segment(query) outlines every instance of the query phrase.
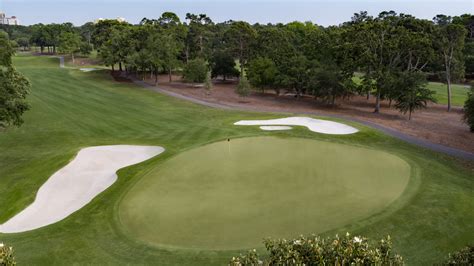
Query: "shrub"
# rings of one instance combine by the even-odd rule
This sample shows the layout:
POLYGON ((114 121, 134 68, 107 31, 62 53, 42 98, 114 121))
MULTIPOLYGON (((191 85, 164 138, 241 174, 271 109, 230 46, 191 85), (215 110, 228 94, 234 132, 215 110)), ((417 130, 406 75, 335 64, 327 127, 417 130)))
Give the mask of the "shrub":
POLYGON ((450 265, 474 265, 474 245, 469 245, 452 254, 449 254, 445 264, 450 265))
POLYGON ((204 82, 204 87, 208 94, 210 93, 213 87, 211 75, 211 72, 208 72, 206 76, 206 78, 204 82))
POLYGON ((322 238, 318 236, 302 237, 292 240, 287 240, 283 239, 275 240, 268 239, 264 241, 265 246, 270 255, 262 260, 254 249, 246 254, 231 258, 230 265, 327 265, 402 265, 403 261, 402 257, 392 252, 392 244, 389 236, 381 240, 377 246, 370 244, 368 239, 360 236, 352 237, 347 233, 345 237, 326 238, 322 238))
POLYGON ((250 85, 245 75, 241 75, 239 82, 235 90, 236 93, 241 97, 246 97, 249 95, 250 95, 251 90, 250 85))
POLYGON ((208 67, 206 62, 204 59, 198 58, 196 59, 191 60, 184 66, 183 73, 183 77, 185 81, 195 83, 200 83, 204 82, 207 76, 208 71, 208 67))
POLYGON ((470 127, 470 131, 473 132, 474 132, 474 85, 471 85, 471 90, 469 93, 468 98, 465 102, 464 107, 464 120, 466 124, 470 127))
POLYGON ((9 247, 5 245, 2 243, 0 243, 0 266, 7 266, 16 265, 16 263, 13 255, 13 251, 12 247, 9 247))

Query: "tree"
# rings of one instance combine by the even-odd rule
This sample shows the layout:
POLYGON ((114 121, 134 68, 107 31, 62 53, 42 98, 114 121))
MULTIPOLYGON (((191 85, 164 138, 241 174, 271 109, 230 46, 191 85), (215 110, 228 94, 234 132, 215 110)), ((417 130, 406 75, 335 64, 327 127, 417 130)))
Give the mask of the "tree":
POLYGON ((232 23, 230 27, 226 33, 227 39, 235 56, 239 59, 240 68, 240 72, 243 73, 243 69, 246 64, 250 54, 250 43, 254 40, 256 36, 256 32, 251 26, 251 25, 246 22, 241 21, 237 21, 232 23))
POLYGON ((72 59, 72 60, 73 65, 75 61, 74 54, 77 52, 79 52, 82 44, 80 35, 76 33, 70 32, 63 32, 60 37, 59 48, 60 52, 68 54, 70 54, 72 59))
POLYGON ((238 77, 240 73, 236 68, 236 64, 234 59, 231 55, 230 53, 223 51, 219 51, 215 53, 211 59, 211 67, 212 77, 215 78, 219 76, 222 76, 224 81, 225 81, 227 77, 238 77))
POLYGON ((355 85, 350 76, 347 76, 334 66, 327 65, 318 68, 315 72, 314 75, 315 82, 314 83, 313 96, 321 98, 332 105, 336 105, 336 98, 345 96, 351 93, 355 87, 355 85))
POLYGON ((463 118, 466 124, 470 127, 470 131, 473 132, 474 132, 474 84, 472 84, 471 87, 467 100, 465 101, 464 108, 464 116, 463 118))
POLYGON ((191 60, 184 66, 183 73, 183 78, 188 82, 196 83, 200 83, 204 82, 208 74, 208 68, 207 64, 205 60, 200 58, 196 58, 196 59, 191 60))
POLYGON ((249 81, 252 86, 261 90, 264 92, 266 88, 275 88, 275 90, 279 95, 279 90, 276 85, 277 76, 278 74, 278 70, 274 62, 268 58, 259 57, 254 59, 249 62, 248 67, 247 73, 249 81))
POLYGON ((343 238, 337 235, 333 238, 323 238, 318 236, 302 237, 293 240, 279 239, 275 240, 269 239, 264 240, 264 244, 269 254, 265 259, 261 258, 255 250, 251 250, 246 254, 231 258, 229 265, 237 266, 248 265, 403 265, 403 258, 392 251, 392 244, 390 236, 379 241, 378 244, 371 243, 367 238, 359 236, 351 237, 348 232, 343 238))
POLYGON ((22 47, 22 50, 25 51, 29 48, 29 39, 25 37, 22 37, 17 40, 19 46, 22 47))
POLYGON ((186 13, 186 18, 189 22, 189 28, 186 40, 186 44, 185 53, 186 62, 192 58, 199 57, 208 59, 209 51, 209 46, 212 33, 211 29, 214 24, 208 16, 204 14, 194 15, 196 14, 186 13))
POLYGON ((211 72, 208 71, 207 76, 206 74, 206 78, 204 82, 204 87, 207 93, 207 94, 211 94, 210 93, 213 87, 212 81, 211 72))
POLYGON ((182 46, 178 39, 171 33, 167 32, 161 36, 161 45, 159 48, 160 52, 160 56, 162 60, 162 64, 163 68, 168 74, 170 83, 172 80, 172 70, 180 65, 180 61, 178 60, 178 56, 182 48, 182 46))
POLYGON ((359 55, 359 64, 364 70, 366 78, 375 80, 375 88, 376 100, 374 113, 380 113, 380 103, 386 89, 383 85, 387 85, 387 76, 391 75, 391 72, 397 71, 403 55, 403 44, 400 37, 404 32, 403 28, 400 24, 395 12, 391 11, 389 12, 383 12, 379 14, 378 18, 374 19, 362 15, 354 18, 353 21, 357 21, 351 29, 354 40, 354 47, 355 53, 359 55), (363 17, 362 21, 359 20, 363 17))
POLYGON ((14 52, 6 33, 0 31, 0 129, 4 129, 12 125, 17 126, 21 125, 23 121, 21 117, 24 112, 29 109, 29 106, 25 99, 29 91, 30 83, 23 75, 16 71, 12 64, 11 58, 14 52))
POLYGON ((398 83, 400 91, 398 93, 395 106, 398 110, 404 114, 409 113, 409 120, 411 120, 411 116, 414 111, 422 108, 426 108, 428 101, 434 102, 435 100, 433 96, 434 92, 426 88, 426 80, 423 74, 418 72, 403 72, 398 75, 398 83))
POLYGON ((242 73, 238 84, 235 90, 235 91, 240 97, 244 98, 250 95, 251 90, 250 85, 247 79, 243 73, 242 73))
POLYGON ((452 93, 451 84, 456 78, 462 76, 464 69, 462 59, 462 53, 464 46, 464 40, 466 32, 463 26, 440 20, 443 22, 437 22, 438 24, 435 37, 437 50, 444 67, 444 76, 447 84, 448 104, 448 111, 451 111, 451 97, 452 93))
POLYGON ((14 256, 13 248, 11 247, 9 247, 0 242, 0 265, 5 266, 12 266, 16 265, 16 262, 14 256))

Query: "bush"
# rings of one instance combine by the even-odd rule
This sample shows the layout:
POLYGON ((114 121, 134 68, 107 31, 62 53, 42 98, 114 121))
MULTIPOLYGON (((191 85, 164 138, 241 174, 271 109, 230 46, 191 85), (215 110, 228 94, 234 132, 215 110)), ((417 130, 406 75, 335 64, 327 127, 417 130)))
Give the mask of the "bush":
POLYGON ((184 66, 183 73, 183 77, 185 81, 195 83, 200 83, 204 82, 207 76, 208 71, 208 67, 206 62, 204 59, 198 58, 196 59, 191 60, 184 66))
POLYGON ((239 82, 235 90, 236 93, 241 97, 246 97, 249 95, 250 95, 251 90, 250 85, 245 75, 241 75, 239 82))
POLYGON ((9 247, 5 245, 2 243, 0 243, 0 266, 7 266, 16 265, 16 263, 13 255, 13 251, 12 247, 9 247))
POLYGON ((462 249, 457 252, 448 255, 448 258, 445 264, 450 265, 474 265, 474 245, 468 245, 462 249))
POLYGON ((473 132, 474 132, 474 85, 471 85, 471 90, 468 96, 468 98, 465 102, 464 107, 464 120, 466 124, 470 127, 470 131, 473 132))
POLYGON ((264 241, 265 246, 270 255, 262 260, 254 249, 246 254, 231 258, 230 265, 327 265, 403 265, 403 260, 401 256, 392 253, 392 244, 389 236, 381 240, 377 246, 371 245, 367 238, 357 236, 352 238, 348 232, 345 237, 326 238, 322 238, 318 236, 312 236, 308 238, 302 236, 298 239, 290 240, 281 239, 277 240, 273 240, 269 239, 264 241))

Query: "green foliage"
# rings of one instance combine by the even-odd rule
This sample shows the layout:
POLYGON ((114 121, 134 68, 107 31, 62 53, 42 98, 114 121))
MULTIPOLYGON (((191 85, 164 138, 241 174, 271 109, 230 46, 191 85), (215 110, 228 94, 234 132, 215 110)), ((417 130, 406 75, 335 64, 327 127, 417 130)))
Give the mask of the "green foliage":
POLYGON ((239 70, 236 69, 236 63, 233 57, 230 53, 223 51, 219 51, 215 53, 211 59, 211 67, 212 77, 215 77, 222 76, 224 80, 228 77, 238 77, 240 74, 239 70))
POLYGON ((0 266, 11 266, 16 265, 16 262, 14 256, 13 248, 11 247, 9 247, 0 242, 0 266))
POLYGON ((397 84, 399 88, 396 99, 397 102, 395 106, 398 110, 404 114, 409 113, 409 121, 413 112, 418 109, 426 108, 428 101, 434 102, 435 100, 434 95, 433 97, 434 92, 426 88, 426 79, 422 73, 412 72, 401 72, 397 77, 397 84))
MULTIPOLYGON (((266 88, 272 88, 277 88, 276 82, 278 73, 278 70, 275 64, 272 60, 268 58, 258 57, 258 58, 251 60, 248 67, 247 73, 249 81, 252 86, 261 90, 264 92, 266 88)), ((276 89, 277 93, 280 91, 276 89)))
POLYGON ((450 254, 449 254, 447 259, 445 262, 446 265, 474 265, 474 245, 469 245, 454 253, 450 254))
POLYGON ((250 55, 250 45, 252 41, 256 38, 256 32, 254 28, 248 23, 243 21, 233 21, 225 34, 225 38, 229 44, 230 48, 233 53, 235 57, 239 59, 240 67, 240 72, 243 72, 243 68, 245 67, 250 55))
POLYGON ((21 116, 25 111, 29 109, 29 106, 25 99, 29 91, 30 84, 28 80, 13 67, 11 59, 13 54, 13 50, 6 34, 0 32, 0 109, 0 130, 12 125, 17 126, 21 125, 23 121, 21 116))
POLYGON ((293 240, 279 239, 276 240, 268 239, 264 241, 265 246, 269 254, 265 259, 260 259, 255 250, 251 250, 247 254, 232 258, 229 265, 255 265, 259 264, 268 265, 403 265, 403 258, 399 255, 393 253, 390 236, 381 240, 377 245, 371 244, 368 239, 360 236, 351 237, 348 232, 344 237, 335 236, 335 238, 322 238, 318 236, 302 237, 293 240))
POLYGON ((79 34, 71 32, 63 32, 59 38, 59 51, 63 53, 70 54, 72 58, 72 59, 74 63, 74 53, 76 53, 80 51, 81 45, 81 38, 79 34))
POLYGON ((356 86, 352 80, 351 76, 346 75, 334 66, 327 65, 327 66, 320 67, 315 71, 314 75, 315 83, 313 91, 313 95, 320 98, 333 105, 336 103, 336 98, 350 95, 354 91, 356 86))
POLYGON ((464 117, 463 117, 465 122, 470 128, 471 132, 474 132, 474 85, 471 85, 471 90, 468 96, 468 98, 465 102, 464 107, 464 117))
POLYGON ((195 83, 200 83, 204 82, 207 76, 208 72, 208 68, 207 63, 204 59, 200 58, 196 58, 196 59, 191 60, 184 66, 183 73, 183 77, 185 81, 195 83))
POLYGON ((92 52, 93 48, 94 47, 90 44, 86 42, 81 42, 80 46, 78 52, 79 50, 79 53, 85 56, 90 54, 92 52))
POLYGON ((251 89, 250 84, 245 76, 245 75, 242 74, 239 80, 239 82, 235 90, 236 93, 241 97, 246 97, 250 95, 251 91, 251 89))

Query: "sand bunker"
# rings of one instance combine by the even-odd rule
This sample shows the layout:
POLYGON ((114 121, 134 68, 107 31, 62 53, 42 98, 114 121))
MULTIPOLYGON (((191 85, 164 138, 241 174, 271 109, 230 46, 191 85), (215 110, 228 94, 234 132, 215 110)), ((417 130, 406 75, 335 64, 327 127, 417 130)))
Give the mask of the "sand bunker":
POLYGON ((93 198, 113 184, 117 179, 116 171, 121 168, 142 162, 155 156, 163 152, 164 148, 157 146, 145 146, 116 145, 112 146, 102 146, 90 147, 80 150, 76 157, 67 165, 51 176, 40 188, 33 203, 8 221, 0 226, 0 232, 7 233, 23 232, 35 229, 60 221, 89 203, 93 198))
POLYGON ((260 126, 260 129, 268 131, 274 131, 287 130, 291 130, 292 128, 293 127, 285 126, 260 126))
POLYGON ((271 126, 276 125, 299 126, 303 126, 307 127, 311 131, 320 133, 329 134, 335 134, 339 135, 348 134, 353 134, 359 131, 355 128, 341 123, 324 120, 316 119, 306 117, 290 117, 286 118, 265 120, 244 120, 234 123, 234 125, 250 125, 271 126))
POLYGON ((94 68, 80 68, 79 70, 83 72, 89 72, 98 70, 100 69, 94 68))

